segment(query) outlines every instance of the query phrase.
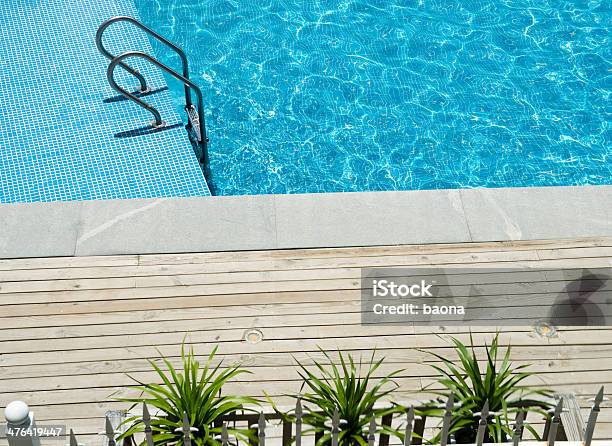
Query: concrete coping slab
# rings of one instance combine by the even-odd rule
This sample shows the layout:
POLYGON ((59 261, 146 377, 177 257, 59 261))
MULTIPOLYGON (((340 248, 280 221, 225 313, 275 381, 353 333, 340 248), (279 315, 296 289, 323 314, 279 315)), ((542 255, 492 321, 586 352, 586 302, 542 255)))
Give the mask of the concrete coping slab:
POLYGON ((195 252, 443 243, 602 237, 612 236, 612 186, 576 186, 490 189, 411 191, 181 198, 12 204, 0 205, 0 258, 195 252))

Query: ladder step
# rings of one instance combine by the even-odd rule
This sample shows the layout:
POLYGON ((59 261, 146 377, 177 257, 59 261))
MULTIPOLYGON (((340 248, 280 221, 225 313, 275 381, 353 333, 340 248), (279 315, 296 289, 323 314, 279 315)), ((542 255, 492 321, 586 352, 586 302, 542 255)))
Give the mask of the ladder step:
POLYGON ((201 133, 200 120, 198 113, 195 108, 196 107, 187 107, 186 109, 188 116, 189 122, 191 125, 197 137, 197 141, 202 141, 201 133))

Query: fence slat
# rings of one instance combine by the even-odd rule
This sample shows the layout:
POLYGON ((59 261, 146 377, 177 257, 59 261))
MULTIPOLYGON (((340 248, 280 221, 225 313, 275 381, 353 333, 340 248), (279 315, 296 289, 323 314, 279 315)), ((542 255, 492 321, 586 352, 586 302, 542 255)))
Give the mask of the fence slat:
POLYGON ((600 410, 600 406, 603 401, 604 397, 604 386, 602 386, 594 399, 594 403, 590 412, 589 416, 585 430, 584 439, 584 446, 590 446, 593 436, 596 423, 600 410))
POLYGON ((548 434, 548 446, 554 446, 556 439, 559 426, 561 413, 563 409, 563 398, 561 398, 555 408, 554 413, 550 425, 550 430, 548 434))
POLYGON ((261 446, 265 446, 265 441, 266 433, 265 435, 266 421, 263 412, 260 412, 259 416, 258 425, 258 445, 261 446))
POLYGON ((296 417, 295 428, 296 426, 295 442, 295 446, 301 446, 302 434, 302 408, 301 401, 298 397, 296 404, 296 409, 295 411, 296 417))
POLYGON ((332 421, 332 433, 331 437, 332 443, 331 441, 332 446, 338 446, 339 428, 339 413, 337 407, 334 410, 332 421))
POLYGON ((448 441, 450 426, 452 418, 452 413, 454 406, 454 395, 455 394, 451 393, 448 398, 446 404, 445 413, 443 419, 443 425, 441 433, 440 446, 446 446, 448 441))
MULTIPOLYGON (((221 427, 221 435, 214 438, 224 446, 230 446, 228 422, 245 421, 255 435, 250 437, 249 445, 257 439, 257 446, 265 446, 267 420, 282 420, 283 430, 282 446, 290 446, 295 440, 295 446, 302 446, 303 426, 303 407, 300 399, 296 399, 295 418, 286 418, 282 413, 276 412, 266 415, 263 411, 246 413, 240 412, 220 417, 215 425, 216 431, 221 427), (292 435, 295 422, 295 438, 292 435)), ((553 446, 567 440, 564 436, 564 420, 562 415, 566 407, 566 399, 560 398, 552 410, 547 412, 547 423, 542 440, 548 446, 553 446)), ((406 412, 406 416, 402 446, 416 446, 422 443, 421 437, 424 428, 425 416, 416 416, 417 409, 411 405, 406 412)), ((378 421, 372 412, 368 425, 367 438, 367 446, 375 446, 378 434, 378 446, 385 446, 385 436, 388 442, 389 435, 382 432, 387 427, 391 427, 393 420, 393 414, 387 414, 378 421)), ((601 386, 595 397, 583 432, 582 446, 591 446, 601 406, 605 398, 604 386, 601 386)), ((339 409, 335 406, 331 420, 327 419, 323 428, 315 433, 315 441, 320 440, 323 435, 327 436, 331 427, 329 446, 339 446, 341 428, 344 429, 346 420, 340 419, 339 409)), ((455 406, 454 393, 448 396, 445 406, 440 434, 439 446, 447 446, 450 440, 449 435, 455 406)), ((481 412, 473 413, 474 417, 479 417, 478 428, 473 446, 481 446, 487 441, 488 423, 491 416, 489 401, 484 402, 481 412)), ((512 439, 506 445, 521 446, 527 412, 523 408, 519 408, 512 430, 512 439)), ((147 446, 154 446, 151 418, 147 404, 143 402, 142 417, 144 439, 143 443, 147 446)), ((194 446, 190 434, 199 430, 191 426, 186 411, 183 415, 182 426, 173 431, 182 433, 184 446, 194 446)), ((103 435, 108 439, 107 446, 117 446, 119 430, 111 422, 112 416, 104 416, 105 428, 103 435)), ((80 446, 72 429, 69 430, 69 446, 80 446)), ((132 436, 123 441, 123 446, 131 446, 135 444, 132 436)), ((23 446, 22 442, 13 444, 9 438, 9 446, 23 446)), ((29 442, 25 446, 34 446, 29 442)))
POLYGON ((227 422, 223 422, 222 429, 221 438, 222 446, 228 446, 229 442, 229 439, 227 427, 227 422))
POLYGON ((108 439, 108 441, 107 445, 110 446, 116 446, 114 429, 110 420, 107 415, 105 418, 105 434, 108 439))
POLYGON ((412 442, 412 437, 414 421, 414 406, 411 406, 408 411, 406 418, 406 422, 404 442, 404 446, 411 446, 412 442))
POLYGON ((372 417, 369 424, 368 435, 368 445, 370 446, 374 446, 375 442, 376 423, 375 418, 373 415, 372 417))
POLYGON ((517 415, 513 432, 513 446, 519 446, 519 443, 521 440, 523 432, 523 425, 525 417, 525 412, 521 410, 520 410, 517 415))
POLYGON ((480 419, 477 433, 476 442, 476 446, 482 446, 485 436, 487 429, 487 421, 489 413, 489 402, 487 398, 481 410, 480 415, 480 419))
POLYGON ((142 419, 145 426, 144 431, 145 439, 147 446, 154 446, 152 430, 151 425, 151 419, 149 411, 146 403, 143 403, 143 414, 142 419))
POLYGON ((191 437, 190 439, 191 429, 190 422, 189 420, 186 412, 184 412, 183 417, 183 424, 182 431, 183 429, 184 446, 191 446, 191 437))
POLYGON ((69 442, 70 446, 79 446, 75 435, 72 429, 70 429, 69 440, 69 442))

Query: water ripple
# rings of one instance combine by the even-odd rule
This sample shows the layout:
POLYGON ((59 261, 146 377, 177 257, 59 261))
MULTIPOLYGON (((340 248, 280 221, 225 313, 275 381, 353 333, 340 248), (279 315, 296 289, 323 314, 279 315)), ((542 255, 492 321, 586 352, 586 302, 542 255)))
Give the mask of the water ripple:
MULTIPOLYGON (((612 180, 611 114, 612 60, 609 26, 612 21, 612 1, 505 0, 501 1, 468 0, 455 5, 444 0, 181 0, 135 0, 144 21, 187 50, 194 78, 204 89, 211 140, 210 157, 216 190, 225 195, 246 194, 561 185, 610 184, 612 180)), ((155 48, 164 61, 177 64, 175 56, 162 47, 155 48)), ((181 87, 170 82, 178 104, 181 100, 181 87)))

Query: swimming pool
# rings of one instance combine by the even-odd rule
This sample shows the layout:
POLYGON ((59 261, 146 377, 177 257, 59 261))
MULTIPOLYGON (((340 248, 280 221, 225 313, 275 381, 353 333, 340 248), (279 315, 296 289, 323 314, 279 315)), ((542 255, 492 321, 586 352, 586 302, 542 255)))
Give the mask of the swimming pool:
MULTIPOLYGON (((224 195, 243 194, 604 184, 612 183, 612 154, 610 133, 611 49, 609 29, 612 3, 608 1, 465 1, 458 5, 444 1, 370 0, 135 0, 143 21, 186 49, 192 65, 192 76, 204 89, 210 133, 210 163, 217 192, 224 195)), ((165 62, 179 64, 165 48, 154 48, 165 62)), ((177 103, 183 100, 181 86, 172 83, 177 103)))

